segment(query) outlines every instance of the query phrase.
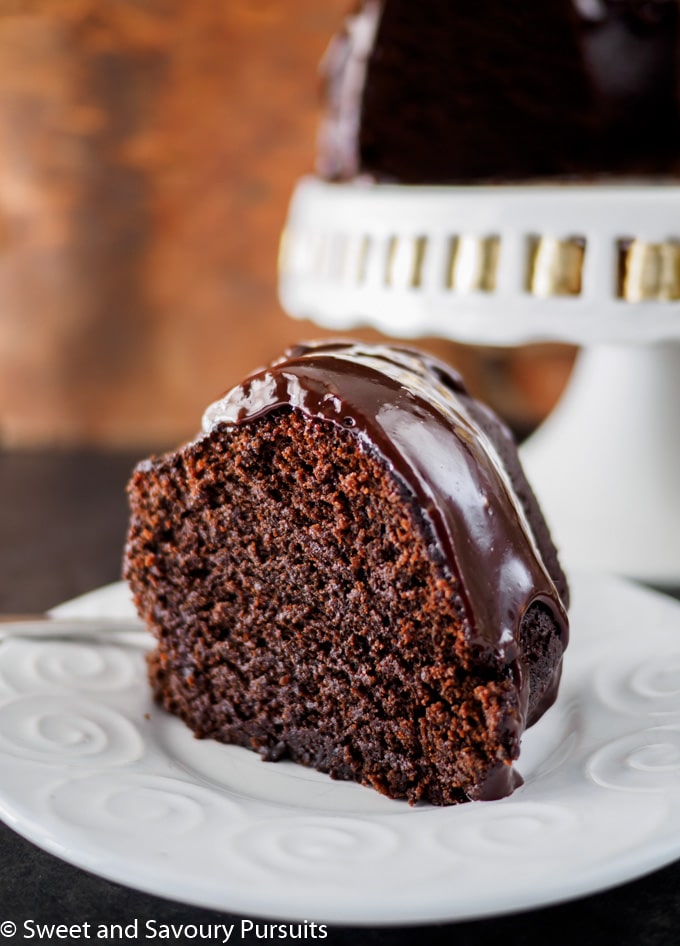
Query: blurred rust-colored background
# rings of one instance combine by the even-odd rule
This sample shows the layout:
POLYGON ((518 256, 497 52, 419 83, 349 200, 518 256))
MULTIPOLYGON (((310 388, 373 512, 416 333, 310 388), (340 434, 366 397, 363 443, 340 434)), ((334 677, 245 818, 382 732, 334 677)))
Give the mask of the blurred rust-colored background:
MULTIPOLYGON (((206 404, 294 340, 323 334, 312 325, 293 322, 282 313, 276 299, 276 254, 287 203, 296 178, 312 169, 319 104, 317 64, 346 7, 347 0, 21 0, 0 0, 0 443, 1 447, 64 445, 163 447, 193 435, 206 404)), ((529 428, 555 402, 570 368, 571 352, 557 347, 524 350, 510 355, 429 343, 463 370, 471 386, 501 409, 520 431, 529 428)))

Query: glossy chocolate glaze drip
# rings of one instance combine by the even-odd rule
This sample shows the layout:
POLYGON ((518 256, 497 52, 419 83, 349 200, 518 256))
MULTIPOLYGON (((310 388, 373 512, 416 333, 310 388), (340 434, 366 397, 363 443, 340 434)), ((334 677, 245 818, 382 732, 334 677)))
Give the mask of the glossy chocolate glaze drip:
POLYGON ((680 172, 680 0, 556 0, 552 2, 479 0, 473 5, 459 0, 364 0, 332 43, 324 63, 326 114, 321 126, 318 156, 319 173, 328 179, 347 180, 362 174, 379 180, 418 184, 609 176, 676 175, 680 172), (373 46, 365 49, 372 23, 373 46))
MULTIPOLYGON (((430 528, 435 555, 454 579, 470 622, 467 632, 471 643, 510 671, 518 691, 521 717, 516 734, 517 742, 526 724, 535 721, 554 699, 561 666, 557 666, 531 718, 527 720, 528 688, 519 651, 520 624, 530 605, 540 601, 552 615, 565 647, 567 642, 567 617, 556 588, 544 565, 522 507, 492 443, 475 420, 471 401, 458 375, 442 363, 403 349, 338 342, 299 346, 288 352, 286 357, 249 378, 205 411, 204 428, 207 432, 220 423, 245 424, 276 409, 291 408, 352 430, 367 450, 377 451, 416 500, 430 528)), ((511 773, 498 770, 487 789, 497 795, 509 792, 511 773)))

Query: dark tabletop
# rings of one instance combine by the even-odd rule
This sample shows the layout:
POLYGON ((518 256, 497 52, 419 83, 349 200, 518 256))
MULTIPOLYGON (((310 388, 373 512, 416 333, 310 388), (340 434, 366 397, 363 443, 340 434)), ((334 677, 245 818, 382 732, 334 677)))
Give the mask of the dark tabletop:
MULTIPOLYGON (((118 578, 126 518, 124 483, 138 454, 80 452, 0 453, 0 614, 40 612, 49 607, 118 578)), ((325 942, 332 946, 355 944, 382 946, 419 942, 441 946, 483 946, 505 942, 522 946, 584 943, 623 946, 676 946, 680 943, 680 861, 647 876, 607 892, 539 910, 486 920, 404 929, 364 929, 329 927, 325 942)), ((237 923, 231 942, 266 942, 262 939, 239 938, 241 917, 224 915, 160 899, 103 880, 67 864, 37 848, 0 823, 0 945, 5 921, 15 922, 18 932, 3 939, 8 943, 38 942, 24 937, 26 919, 47 923, 131 924, 136 919, 141 932, 147 919, 163 923, 237 923)), ((155 942, 219 942, 171 938, 155 942)))

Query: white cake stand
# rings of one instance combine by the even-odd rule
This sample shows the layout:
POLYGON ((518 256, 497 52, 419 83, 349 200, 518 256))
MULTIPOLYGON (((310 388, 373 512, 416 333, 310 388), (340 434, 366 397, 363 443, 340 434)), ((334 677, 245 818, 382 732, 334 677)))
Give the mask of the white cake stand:
POLYGON ((616 572, 660 585, 680 585, 680 186, 635 186, 412 187, 355 183, 334 185, 307 178, 295 190, 281 247, 280 298, 287 313, 342 332, 364 325, 398 337, 435 336, 477 345, 509 346, 555 340, 581 346, 572 378, 557 408, 523 447, 523 461, 565 560, 583 567, 616 572))

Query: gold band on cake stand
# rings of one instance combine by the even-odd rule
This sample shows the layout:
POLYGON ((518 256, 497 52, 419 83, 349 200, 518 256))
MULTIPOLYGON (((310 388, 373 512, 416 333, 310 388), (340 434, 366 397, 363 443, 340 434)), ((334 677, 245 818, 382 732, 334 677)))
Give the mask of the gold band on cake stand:
POLYGON ((522 448, 524 464, 566 560, 581 567, 613 571, 659 584, 680 585, 680 445, 677 422, 680 411, 680 188, 675 186, 635 186, 407 187, 395 185, 331 184, 308 178, 295 189, 281 248, 279 289, 283 307, 291 314, 344 333, 357 326, 370 326, 398 339, 432 335, 474 345, 512 346, 551 340, 578 345, 581 350, 569 385, 557 409, 522 448))

